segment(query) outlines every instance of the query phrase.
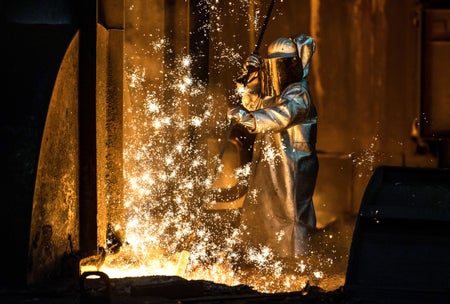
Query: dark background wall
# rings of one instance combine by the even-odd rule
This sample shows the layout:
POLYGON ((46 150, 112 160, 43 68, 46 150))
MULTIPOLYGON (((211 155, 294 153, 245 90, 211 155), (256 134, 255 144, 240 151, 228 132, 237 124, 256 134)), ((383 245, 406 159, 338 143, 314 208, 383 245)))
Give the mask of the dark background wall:
MULTIPOLYGON (((318 50, 314 58, 310 83, 320 116, 318 146, 321 153, 323 182, 335 186, 338 182, 343 184, 342 192, 347 193, 344 201, 337 199, 329 204, 333 206, 339 205, 343 212, 355 213, 368 180, 376 166, 383 164, 417 167, 449 167, 448 131, 450 122, 440 122, 441 129, 430 133, 420 142, 422 131, 412 137, 412 129, 415 119, 423 124, 432 122, 422 119, 423 110, 430 109, 429 101, 422 98, 428 83, 423 71, 428 62, 423 56, 425 42, 423 33, 424 12, 430 9, 449 10, 448 1, 389 0, 385 1, 330 0, 292 1, 282 1, 264 39, 265 46, 276 37, 305 32, 316 38, 318 50)), ((2 210, 1 214, 2 248, 6 265, 0 278, 1 286, 19 286, 25 282, 30 221, 35 178, 41 138, 53 84, 62 57, 77 27, 77 10, 71 1, 22 1, 2 1, 1 11, 4 54, 2 64, 4 75, 2 97, 0 157, 2 164, 2 210)), ((240 29, 233 27, 233 20, 229 20, 229 30, 224 34, 231 44, 235 39, 232 33, 239 33, 240 29)), ((448 94, 446 102, 441 99, 433 100, 443 106, 443 117, 450 117, 448 94)), ((230 80, 237 71, 229 71, 228 78, 212 74, 209 81, 213 84, 221 79, 230 80)), ((436 61, 448 66, 448 53, 436 61)), ((248 49, 243 51, 243 57, 253 49, 247 41, 248 49)), ((240 44, 249 37, 237 35, 240 44)), ((262 1, 261 7, 267 7, 268 1, 262 1)), ((448 43, 448 33, 441 38, 448 43)), ((448 81, 448 74, 438 76, 448 81)))
POLYGON ((54 84, 62 58, 75 32, 73 9, 68 1, 48 1, 44 4, 32 1, 2 1, 1 8, 3 46, 2 69, 5 73, 2 85, 2 109, 0 122, 1 138, 0 158, 2 169, 2 198, 1 229, 3 237, 2 244, 6 263, 0 279, 1 286, 19 286, 24 284, 26 277, 29 233, 35 181, 41 141, 47 112, 54 84))

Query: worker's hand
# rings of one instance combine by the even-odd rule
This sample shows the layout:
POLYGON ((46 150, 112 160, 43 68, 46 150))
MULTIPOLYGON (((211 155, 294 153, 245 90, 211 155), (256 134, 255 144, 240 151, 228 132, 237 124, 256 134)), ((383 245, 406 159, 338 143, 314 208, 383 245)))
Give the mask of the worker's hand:
POLYGON ((255 54, 250 54, 252 55, 248 56, 244 64, 244 69, 248 72, 252 72, 260 70, 262 59, 259 55, 255 54))
POLYGON ((242 121, 243 117, 246 117, 244 116, 248 115, 248 111, 243 108, 244 107, 239 106, 238 107, 230 108, 227 113, 227 118, 229 122, 238 123, 242 121))
POLYGON ((261 67, 262 59, 259 55, 255 54, 251 54, 253 55, 248 56, 245 62, 243 67, 243 71, 242 75, 237 78, 236 81, 239 85, 247 86, 247 83, 252 79, 258 78, 258 73, 261 67))

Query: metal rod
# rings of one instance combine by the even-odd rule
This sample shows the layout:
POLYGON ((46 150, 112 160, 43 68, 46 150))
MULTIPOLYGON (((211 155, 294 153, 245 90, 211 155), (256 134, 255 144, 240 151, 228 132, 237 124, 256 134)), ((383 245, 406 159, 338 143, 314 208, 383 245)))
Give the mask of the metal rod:
POLYGON ((258 38, 258 42, 257 43, 254 51, 253 54, 257 54, 259 53, 259 49, 262 42, 263 37, 269 21, 270 19, 271 13, 273 9, 275 1, 276 0, 272 0, 269 6, 264 22, 261 29, 261 32, 258 38))
MULTIPOLYGON (((265 19, 258 38, 258 42, 257 43, 254 51, 253 54, 258 54, 261 43, 271 15, 274 6, 275 0, 271 0, 268 10, 266 14, 265 19)), ((234 122, 233 121, 229 123, 225 140, 222 144, 221 150, 218 159, 213 175, 213 180, 215 180, 219 166, 226 148, 231 132, 234 126, 234 122)), ((244 84, 245 87, 248 78, 248 74, 244 84)))

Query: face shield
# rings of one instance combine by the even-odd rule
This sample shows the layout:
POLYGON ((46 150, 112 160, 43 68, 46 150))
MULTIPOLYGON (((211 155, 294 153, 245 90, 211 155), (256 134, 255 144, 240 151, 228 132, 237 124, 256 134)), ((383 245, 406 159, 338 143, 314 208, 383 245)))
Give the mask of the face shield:
POLYGON ((303 72, 301 61, 296 55, 292 57, 280 57, 270 58, 264 59, 263 64, 261 71, 261 90, 264 95, 269 96, 275 96, 280 95, 285 88, 291 83, 301 81, 303 72))

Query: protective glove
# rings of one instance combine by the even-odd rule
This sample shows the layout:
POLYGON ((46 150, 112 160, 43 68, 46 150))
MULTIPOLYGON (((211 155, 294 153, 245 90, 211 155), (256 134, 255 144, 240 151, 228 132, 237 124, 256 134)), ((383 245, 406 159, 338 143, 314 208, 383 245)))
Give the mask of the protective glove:
POLYGON ((256 124, 255 120, 253 116, 249 111, 244 108, 240 106, 234 108, 232 108, 228 110, 227 117, 229 122, 243 125, 244 126, 250 131, 252 131, 256 128, 256 124))
POLYGON ((261 66, 262 58, 257 54, 250 54, 252 55, 248 56, 244 64, 244 67, 247 72, 253 72, 259 70, 261 66))
POLYGON ((262 59, 259 55, 255 54, 251 54, 253 55, 248 56, 244 64, 244 70, 241 76, 239 76, 236 80, 236 82, 243 85, 247 85, 247 83, 249 79, 250 74, 259 71, 259 70, 261 66, 262 59))
POLYGON ((228 111, 227 116, 229 122, 231 122, 238 123, 242 121, 243 117, 246 117, 244 116, 248 115, 248 111, 242 107, 240 106, 232 108, 231 107, 228 111))

